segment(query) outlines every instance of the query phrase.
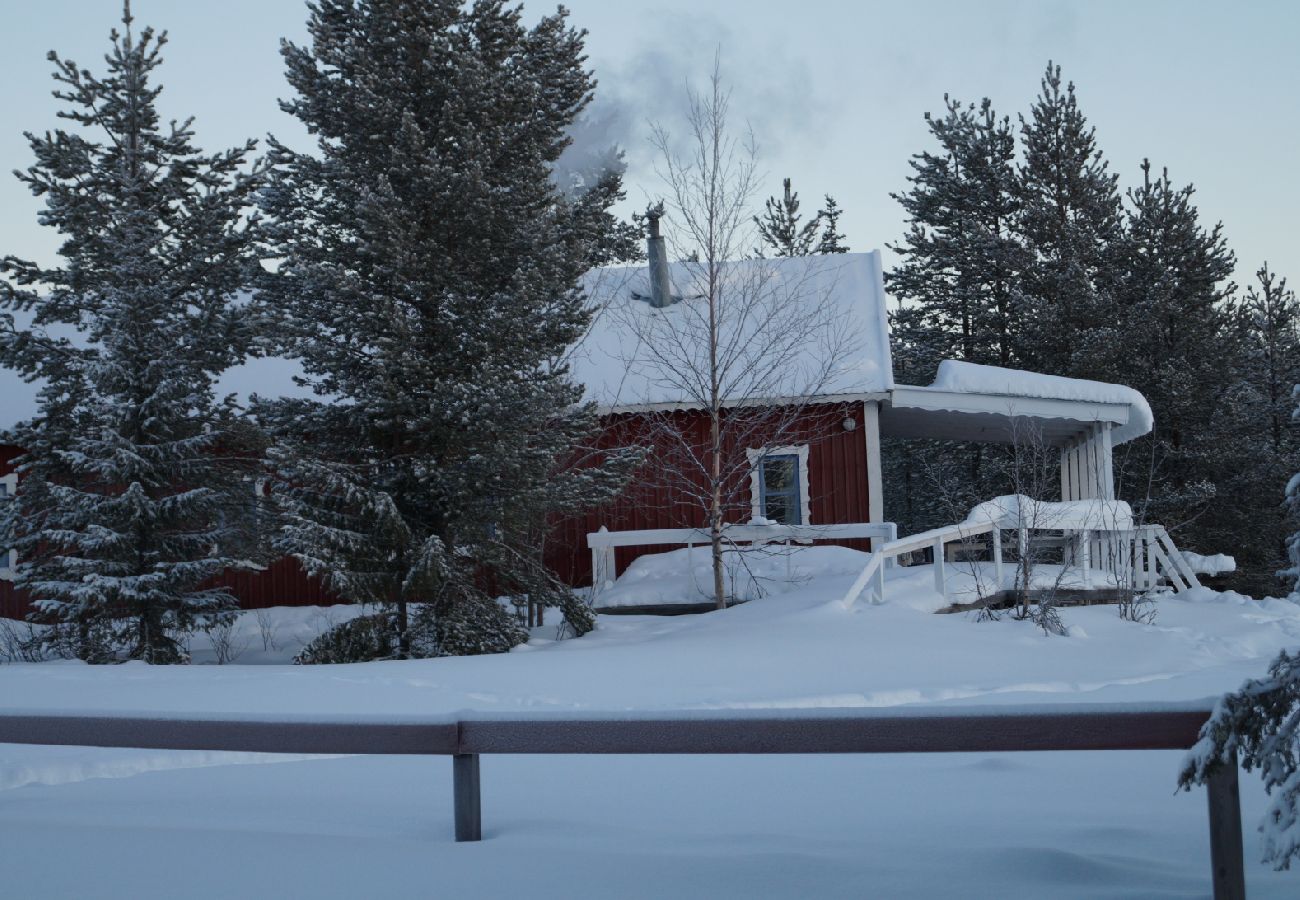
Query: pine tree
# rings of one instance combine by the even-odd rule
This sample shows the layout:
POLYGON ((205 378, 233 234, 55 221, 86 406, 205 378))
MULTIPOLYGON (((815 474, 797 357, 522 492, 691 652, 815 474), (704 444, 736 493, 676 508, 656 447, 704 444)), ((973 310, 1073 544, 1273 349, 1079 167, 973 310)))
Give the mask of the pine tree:
POLYGON ((1207 553, 1241 546, 1255 529, 1251 514, 1241 503, 1252 468, 1250 460, 1258 424, 1250 420, 1245 389, 1243 321, 1234 304, 1235 286, 1229 281, 1235 262, 1218 224, 1208 230, 1200 224, 1191 184, 1177 189, 1165 173, 1154 179, 1149 162, 1143 162, 1143 186, 1130 191, 1124 239, 1117 244, 1116 319, 1109 351, 1098 350, 1093 361, 1104 379, 1124 383, 1141 391, 1152 406, 1156 425, 1152 434, 1126 445, 1116 461, 1120 492, 1151 520, 1180 531, 1180 543, 1207 553))
POLYGON ((1248 419, 1249 458, 1244 473, 1247 491, 1233 500, 1251 513, 1251 521, 1260 532, 1250 535, 1260 542, 1240 560, 1258 570, 1252 586, 1261 593, 1273 593, 1283 586, 1269 577, 1288 567, 1287 537, 1300 523, 1300 510, 1294 509, 1294 498, 1280 505, 1276 499, 1287 475, 1300 467, 1300 445, 1293 420, 1292 388, 1300 381, 1300 303, 1285 281, 1264 264, 1256 273, 1257 283, 1248 286, 1240 309, 1245 323, 1246 380, 1251 393, 1241 411, 1248 419))
POLYGON ((1291 426, 1291 389, 1300 379, 1300 306, 1294 292, 1288 289, 1286 279, 1277 277, 1266 262, 1256 273, 1258 285, 1249 285, 1242 305, 1249 329, 1252 378, 1266 406, 1267 440, 1275 452, 1283 453, 1294 448, 1296 443, 1291 426))
MULTIPOLYGON (((1300 601, 1300 527, 1286 537, 1286 547, 1288 567, 1278 572, 1279 577, 1289 580, 1290 584, 1289 598, 1300 601)), ((1285 488, 1285 504, 1292 523, 1300 522, 1300 471, 1296 471, 1290 478, 1285 488)), ((1292 399, 1300 402, 1300 383, 1293 386, 1292 399)), ((1293 421, 1300 420, 1300 406, 1292 415, 1293 421)))
POLYGON ((1015 138, 1008 119, 998 117, 987 98, 977 108, 945 96, 946 112, 942 118, 926 116, 931 133, 939 145, 938 152, 927 151, 913 156, 909 191, 894 196, 909 216, 909 229, 895 249, 902 262, 885 277, 892 293, 901 301, 894 325, 905 357, 916 357, 904 378, 927 379, 942 358, 1008 366, 1016 361, 1017 284, 1026 266, 1025 253, 1014 230, 1020 207, 1015 190, 1015 138))
POLYGON ((1121 234, 1121 204, 1116 175, 1111 174, 1077 101, 1073 82, 1062 88, 1061 68, 1049 63, 1028 119, 1020 117, 1024 159, 1019 171, 1020 214, 1017 228, 1032 258, 1025 270, 1022 286, 1024 297, 1020 318, 1024 328, 1019 356, 1022 366, 1045 373, 1087 377, 1094 376, 1091 359, 1110 335, 1094 327, 1115 317, 1110 279, 1115 266, 1108 256, 1121 234))
POLYGON ((525 29, 519 10, 488 0, 465 6, 458 0, 323 0, 309 5, 311 46, 283 45, 289 80, 298 96, 281 105, 319 137, 315 156, 272 142, 276 173, 262 203, 282 265, 265 290, 282 308, 289 352, 300 359, 318 400, 262 403, 258 415, 276 436, 277 495, 290 519, 277 544, 345 596, 392 610, 399 655, 457 654, 506 649, 525 636, 492 597, 499 593, 559 607, 579 632, 591 627, 589 613, 542 565, 540 547, 549 516, 588 507, 617 490, 628 466, 622 457, 570 465, 575 447, 596 422, 560 360, 589 322, 578 279, 592 265, 620 252, 609 207, 620 195, 620 173, 608 169, 582 190, 556 184, 553 166, 566 145, 566 130, 591 98, 594 81, 583 67, 583 33, 567 27, 563 11, 525 29), (432 619, 433 638, 413 640, 409 604, 417 601, 432 619))
MULTIPOLYGON (((909 191, 894 195, 909 216, 909 229, 895 248, 902 260, 886 277, 887 285, 900 304, 891 316, 895 369, 900 382, 928 383, 942 359, 951 358, 1004 366, 1016 364, 1018 341, 1018 284, 1026 263, 1026 254, 1014 229, 1019 209, 1014 162, 1015 137, 1008 119, 998 116, 987 98, 976 107, 945 96, 945 114, 926 119, 939 148, 913 156, 909 191)), ((902 487, 891 494, 889 516, 910 532, 948 523, 982 498, 1005 492, 987 447, 958 447, 946 442, 892 441, 883 461, 890 481, 902 487)))
POLYGON ((765 249, 778 257, 789 257, 848 252, 844 234, 838 233, 839 221, 842 211, 831 195, 825 195, 825 206, 805 222, 801 214, 797 192, 793 191, 791 179, 787 178, 783 180, 783 194, 780 198, 773 196, 766 199, 764 215, 752 217, 762 245, 754 250, 755 255, 761 257, 765 249))
POLYGON ((846 241, 846 236, 839 231, 839 219, 843 212, 833 197, 828 194, 824 196, 824 205, 817 215, 821 223, 821 232, 814 252, 823 255, 845 253, 849 252, 849 247, 846 241))
POLYGON ((20 559, 14 585, 32 596, 41 618, 54 620, 74 651, 92 662, 128 657, 152 663, 184 662, 183 635, 229 616, 234 598, 210 581, 224 570, 246 568, 247 519, 255 495, 247 477, 246 430, 236 422, 232 398, 214 398, 213 383, 224 369, 241 360, 258 328, 257 308, 237 296, 256 268, 255 223, 244 215, 261 175, 245 166, 254 144, 206 156, 192 144, 191 121, 163 126, 155 104, 162 89, 150 83, 167 36, 133 31, 129 3, 100 77, 51 52, 62 118, 78 128, 26 135, 37 162, 17 176, 46 204, 40 220, 62 234, 61 265, 48 267, 7 257, 0 262, 0 302, 6 312, 0 358, 30 381, 41 380, 38 414, 11 432, 22 448, 19 489, 0 526, 20 559))

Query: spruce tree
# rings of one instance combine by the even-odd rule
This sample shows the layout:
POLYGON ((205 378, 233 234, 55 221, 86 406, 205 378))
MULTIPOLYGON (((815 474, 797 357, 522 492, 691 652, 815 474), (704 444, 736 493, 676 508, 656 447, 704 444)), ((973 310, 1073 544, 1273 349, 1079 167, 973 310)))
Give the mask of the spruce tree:
POLYGON ((830 195, 825 195, 825 206, 806 222, 801 214, 798 194, 792 188, 792 180, 787 178, 783 180, 783 193, 781 197, 768 197, 763 215, 752 218, 762 245, 755 249, 755 255, 761 257, 767 252, 777 257, 789 257, 848 252, 844 235, 837 230, 842 210, 830 195))
POLYGON ((16 500, 5 509, 2 539, 19 554, 15 584, 77 654, 95 663, 125 657, 158 664, 185 661, 184 634, 219 623, 234 606, 231 594, 211 581, 224 570, 246 568, 247 515, 253 503, 245 429, 236 421, 232 398, 216 399, 213 384, 224 369, 240 361, 258 329, 257 307, 238 296, 256 268, 255 223, 245 215, 261 175, 246 165, 254 143, 211 156, 195 149, 190 122, 163 124, 156 106, 161 89, 151 82, 167 37, 147 29, 135 34, 128 3, 106 59, 107 72, 98 76, 51 52, 61 117, 75 127, 26 136, 37 161, 18 176, 45 205, 40 221, 62 234, 61 261, 53 267, 6 257, 0 266, 0 305, 4 310, 0 360, 40 384, 38 414, 15 428, 10 438, 24 448, 16 500))
POLYGON ((824 204, 822 209, 818 211, 818 217, 821 222, 821 232, 813 252, 823 255, 849 252, 849 246, 846 242, 846 236, 839 231, 839 220, 843 212, 833 197, 828 194, 824 196, 824 204))
POLYGON ((1121 204, 1116 175, 1111 174, 1077 101, 1073 82, 1062 87, 1061 68, 1049 62, 1029 118, 1021 117, 1023 157, 1018 180, 1020 203, 1018 230, 1031 258, 1022 281, 1020 363, 1037 372, 1095 378, 1091 359, 1108 336, 1093 327, 1114 317, 1113 292, 1109 281, 1115 265, 1108 255, 1121 235, 1121 204))
POLYGON ((300 359, 317 400, 264 402, 258 413, 277 438, 271 461, 280 479, 273 490, 290 519, 277 544, 351 600, 379 603, 390 613, 399 655, 461 654, 508 649, 526 635, 492 598, 499 593, 561 608, 579 633, 591 626, 590 614, 542 565, 541 546, 550 517, 590 506, 618 490, 628 465, 618 454, 573 466, 574 449, 596 423, 561 360, 589 321, 578 279, 593 264, 625 252, 608 209, 621 193, 619 172, 607 169, 581 190, 555 183, 554 164, 567 144, 566 131, 592 96, 594 81, 584 68, 583 33, 569 28, 563 10, 525 28, 519 11, 497 1, 320 0, 309 5, 310 46, 283 45, 289 80, 298 95, 281 106, 319 137, 314 155, 272 141, 275 175, 262 201, 281 266, 265 288, 282 310, 289 352, 300 359), (424 603, 418 623, 407 612, 413 602, 424 603))

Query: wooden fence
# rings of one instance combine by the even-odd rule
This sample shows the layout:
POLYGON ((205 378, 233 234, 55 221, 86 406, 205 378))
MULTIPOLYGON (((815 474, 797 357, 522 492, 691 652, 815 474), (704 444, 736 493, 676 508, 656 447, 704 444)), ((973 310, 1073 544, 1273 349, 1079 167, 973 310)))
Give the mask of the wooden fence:
MULTIPOLYGON (((1209 706, 1063 704, 1050 706, 763 711, 700 711, 575 717, 536 715, 501 718, 350 719, 258 718, 223 719, 53 715, 0 710, 0 742, 39 744, 285 753, 447 755, 453 757, 453 798, 456 841, 481 840, 480 756, 486 754, 757 754, 1081 751, 1185 749, 1192 746, 1211 711, 1209 706)), ((1242 839, 1237 766, 1224 766, 1207 784, 1213 895, 1217 900, 1238 900, 1245 896, 1242 839)))

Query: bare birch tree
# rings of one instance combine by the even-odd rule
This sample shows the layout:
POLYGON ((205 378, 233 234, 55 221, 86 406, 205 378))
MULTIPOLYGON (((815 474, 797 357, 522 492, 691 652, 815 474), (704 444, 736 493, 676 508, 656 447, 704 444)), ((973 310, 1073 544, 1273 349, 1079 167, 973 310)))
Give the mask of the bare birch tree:
POLYGON ((689 93, 685 151, 663 124, 654 124, 652 138, 666 195, 662 208, 650 212, 654 230, 662 214, 669 250, 679 261, 666 306, 634 303, 622 307, 620 326, 636 338, 625 362, 661 392, 679 399, 671 408, 650 413, 656 483, 672 484, 672 503, 703 511, 711 549, 714 600, 720 609, 726 605, 724 550, 728 545, 726 525, 751 512, 750 482, 769 450, 797 437, 806 442, 825 430, 810 426, 810 405, 837 423, 845 418, 843 406, 815 402, 830 387, 861 339, 839 316, 833 298, 836 267, 844 265, 842 256, 793 260, 745 260, 746 249, 755 245, 752 203, 758 186, 757 149, 752 133, 735 134, 729 126, 729 97, 716 59, 706 91, 689 93))

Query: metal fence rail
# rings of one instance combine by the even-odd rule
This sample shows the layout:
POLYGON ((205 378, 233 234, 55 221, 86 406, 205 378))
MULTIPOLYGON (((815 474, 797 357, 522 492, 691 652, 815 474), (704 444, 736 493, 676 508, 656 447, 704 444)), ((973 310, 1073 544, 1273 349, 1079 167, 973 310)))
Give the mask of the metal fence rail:
MULTIPOLYGON (((481 840, 480 756, 484 754, 771 754, 1072 751, 1187 749, 1212 711, 1209 705, 1150 704, 1146 705, 1061 704, 1046 706, 771 711, 715 711, 578 716, 528 715, 506 718, 442 717, 402 720, 366 718, 331 720, 244 718, 217 719, 90 715, 52 715, 0 710, 0 742, 164 749, 339 754, 452 755, 456 841, 481 840)), ((1237 768, 1226 766, 1208 782, 1212 875, 1215 900, 1236 900, 1245 896, 1237 768)))

